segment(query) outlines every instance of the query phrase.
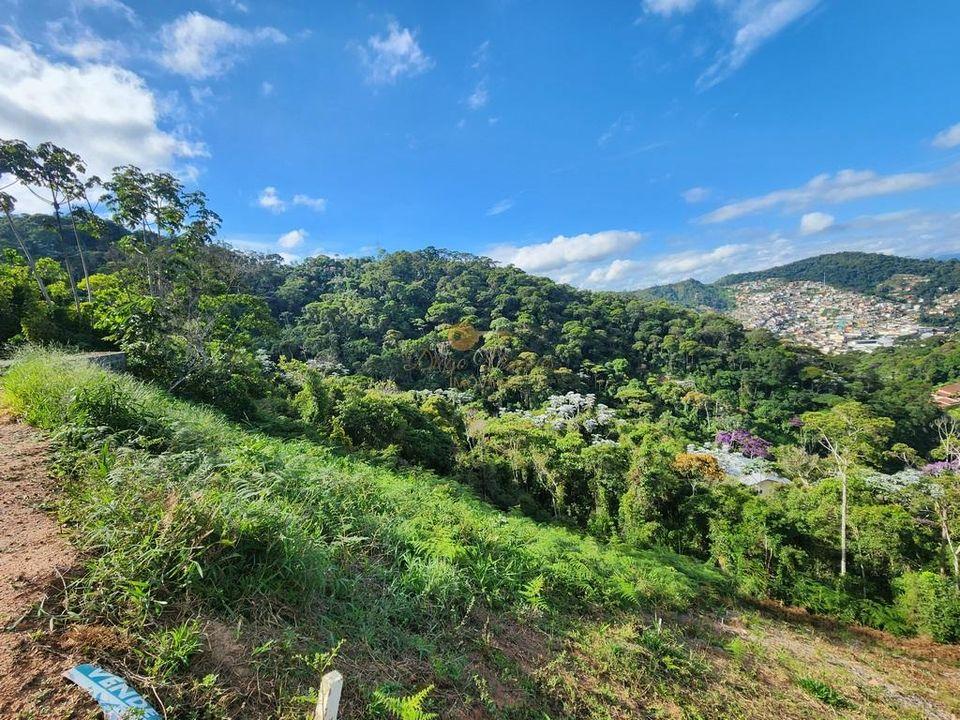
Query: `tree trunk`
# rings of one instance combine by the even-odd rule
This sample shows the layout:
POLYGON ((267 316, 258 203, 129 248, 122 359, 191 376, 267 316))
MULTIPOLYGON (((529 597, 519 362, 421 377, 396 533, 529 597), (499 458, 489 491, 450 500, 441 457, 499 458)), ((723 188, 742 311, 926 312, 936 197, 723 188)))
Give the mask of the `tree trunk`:
POLYGON ((57 201, 55 192, 51 190, 53 202, 54 212, 57 224, 58 236, 65 267, 74 301, 77 312, 80 313, 80 304, 79 297, 71 265, 69 260, 63 228, 59 202, 57 201))
POLYGON ((845 472, 841 474, 842 485, 841 508, 841 553, 840 574, 843 578, 846 574, 846 564, 847 548, 846 544, 847 510, 847 478, 845 472))
POLYGON ((89 280, 89 273, 85 258, 85 255, 79 235, 74 216, 72 206, 68 204, 70 211, 70 216, 71 224, 77 247, 81 263, 82 271, 85 284, 86 293, 88 302, 92 303, 93 299, 92 291, 89 280))
POLYGON ((942 536, 946 543, 951 557, 955 582, 960 586, 960 548, 955 546, 949 527, 946 508, 938 504, 937 511, 941 525, 942 536))
POLYGON ((47 303, 52 304, 53 303, 45 284, 36 269, 36 264, 28 248, 16 227, 10 212, 7 210, 5 214, 14 236, 27 261, 29 269, 37 283, 42 296, 47 303))

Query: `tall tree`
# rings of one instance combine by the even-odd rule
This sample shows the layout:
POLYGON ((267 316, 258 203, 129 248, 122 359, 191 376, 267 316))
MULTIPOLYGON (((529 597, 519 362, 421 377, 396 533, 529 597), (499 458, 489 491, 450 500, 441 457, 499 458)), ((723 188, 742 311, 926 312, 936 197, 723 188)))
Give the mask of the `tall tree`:
MULTIPOLYGON (((36 171, 36 159, 33 151, 25 142, 18 140, 0 140, 0 176, 10 175, 23 184, 33 178, 36 171)), ((27 260, 30 271, 37 283, 41 293, 45 301, 52 304, 52 300, 42 278, 36 270, 36 264, 27 244, 23 239, 12 217, 15 206, 15 200, 13 196, 4 192, 0 192, 0 205, 18 245, 27 260)))
MULTIPOLYGON (((86 169, 79 155, 48 141, 37 146, 35 153, 37 163, 33 181, 49 194, 49 201, 52 205, 56 228, 76 309, 80 312, 80 302, 73 271, 70 263, 64 224, 64 207, 69 215, 72 208, 72 199, 79 198, 83 191, 83 182, 81 178, 86 169)), ((82 244, 74 224, 75 241, 89 300, 93 299, 89 281, 89 274, 82 244)))
POLYGON ((47 303, 54 304, 43 279, 36 269, 36 263, 31 252, 22 237, 13 219, 12 214, 15 207, 15 199, 10 195, 4 192, 0 192, 0 207, 6 218, 12 233, 20 249, 27 261, 30 272, 37 284, 42 296, 47 303))
POLYGON ((841 501, 840 542, 841 548, 840 575, 845 577, 847 569, 848 482, 851 474, 858 466, 876 461, 880 456, 882 446, 895 426, 889 418, 876 416, 868 407, 858 401, 843 401, 828 410, 804 413, 801 418, 805 432, 815 440, 827 453, 835 473, 841 484, 841 501))

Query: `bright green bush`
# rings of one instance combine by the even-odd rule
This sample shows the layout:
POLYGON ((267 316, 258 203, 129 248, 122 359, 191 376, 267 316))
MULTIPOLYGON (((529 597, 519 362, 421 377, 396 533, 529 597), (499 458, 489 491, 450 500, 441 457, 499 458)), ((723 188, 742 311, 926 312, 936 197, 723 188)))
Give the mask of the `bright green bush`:
POLYGON ((910 628, 920 634, 928 636, 939 642, 951 642, 960 640, 960 592, 950 579, 929 571, 906 573, 895 581, 896 596, 895 605, 910 628))
POLYGON ((463 434, 462 423, 453 410, 442 398, 430 397, 421 405, 410 392, 401 392, 389 387, 373 387, 372 381, 362 376, 325 376, 301 362, 287 361, 280 365, 298 388, 290 401, 303 420, 336 442, 350 448, 375 452, 382 461, 390 458, 444 472, 452 470, 457 449, 457 438, 463 434))

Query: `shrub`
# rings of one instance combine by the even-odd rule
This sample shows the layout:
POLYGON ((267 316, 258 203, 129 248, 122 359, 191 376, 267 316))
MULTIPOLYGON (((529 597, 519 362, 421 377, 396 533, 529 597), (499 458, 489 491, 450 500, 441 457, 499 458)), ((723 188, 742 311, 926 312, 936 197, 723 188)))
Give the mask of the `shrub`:
POLYGON ((902 616, 907 626, 919 634, 926 635, 939 642, 952 642, 960 639, 960 593, 948 578, 928 571, 906 573, 893 582, 896 593, 895 606, 902 616))
POLYGON ((801 677, 796 680, 797 685, 822 702, 836 709, 844 709, 852 707, 851 703, 833 687, 826 683, 817 679, 808 677, 801 677))

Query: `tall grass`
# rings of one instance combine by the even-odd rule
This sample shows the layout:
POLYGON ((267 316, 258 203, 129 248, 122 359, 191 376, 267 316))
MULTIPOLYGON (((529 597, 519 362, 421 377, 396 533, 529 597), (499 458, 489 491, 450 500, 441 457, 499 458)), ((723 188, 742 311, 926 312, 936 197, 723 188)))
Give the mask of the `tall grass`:
MULTIPOLYGON (((310 442, 280 440, 240 428, 215 412, 177 400, 129 377, 111 374, 55 353, 32 350, 21 353, 2 380, 2 403, 27 421, 55 434, 66 484, 61 513, 88 559, 86 571, 76 583, 75 612, 142 629, 143 638, 159 637, 174 608, 178 624, 204 611, 287 629, 287 660, 298 650, 319 651, 346 637, 390 655, 412 645, 421 648, 477 608, 510 614, 633 608, 685 609, 697 599, 715 597, 723 580, 715 571, 682 556, 604 545, 570 530, 503 513, 481 502, 457 483, 425 471, 397 472, 373 466, 310 442)), ((168 667, 156 659, 148 667, 168 667)))

